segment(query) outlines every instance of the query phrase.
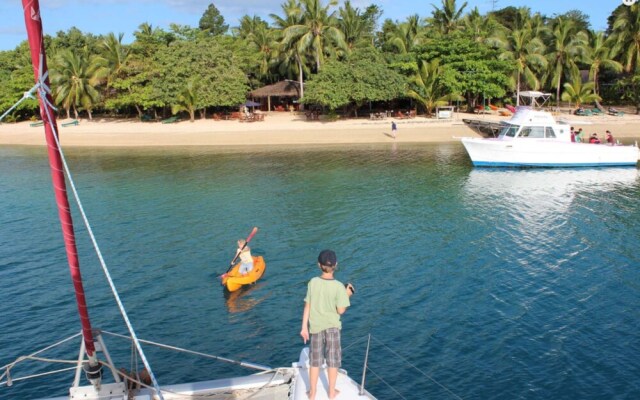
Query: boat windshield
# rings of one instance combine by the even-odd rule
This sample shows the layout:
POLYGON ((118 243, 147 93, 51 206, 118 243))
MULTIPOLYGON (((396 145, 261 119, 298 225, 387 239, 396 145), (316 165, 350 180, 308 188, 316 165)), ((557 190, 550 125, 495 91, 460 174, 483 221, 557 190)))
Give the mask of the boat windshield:
POLYGON ((506 125, 501 131, 499 135, 499 137, 509 137, 514 138, 519 128, 519 126, 515 125, 506 125))

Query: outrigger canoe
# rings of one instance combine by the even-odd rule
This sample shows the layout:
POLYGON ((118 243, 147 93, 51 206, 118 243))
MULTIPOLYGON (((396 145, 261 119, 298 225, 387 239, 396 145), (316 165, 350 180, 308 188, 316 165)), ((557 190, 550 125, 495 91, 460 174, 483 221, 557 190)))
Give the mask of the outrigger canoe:
POLYGON ((221 282, 224 287, 225 285, 229 292, 233 292, 241 288, 242 286, 254 283, 262 277, 266 268, 266 265, 262 256, 252 256, 254 265, 252 270, 248 274, 243 276, 239 274, 240 262, 237 263, 227 274, 223 275, 221 282))

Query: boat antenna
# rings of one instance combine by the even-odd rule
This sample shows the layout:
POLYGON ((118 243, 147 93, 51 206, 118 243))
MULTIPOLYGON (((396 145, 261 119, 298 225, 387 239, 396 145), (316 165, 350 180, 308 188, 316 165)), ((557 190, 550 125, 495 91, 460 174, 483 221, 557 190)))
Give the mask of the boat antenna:
POLYGON ((101 365, 98 361, 85 296, 79 264, 72 219, 67 195, 65 178, 56 134, 57 128, 55 110, 49 86, 48 70, 40 16, 40 9, 38 0, 22 0, 23 9, 36 85, 38 87, 40 110, 41 117, 44 125, 53 185, 70 271, 75 291, 77 305, 82 327, 82 333, 87 356, 89 362, 85 369, 87 377, 94 386, 99 388, 101 381, 101 365))

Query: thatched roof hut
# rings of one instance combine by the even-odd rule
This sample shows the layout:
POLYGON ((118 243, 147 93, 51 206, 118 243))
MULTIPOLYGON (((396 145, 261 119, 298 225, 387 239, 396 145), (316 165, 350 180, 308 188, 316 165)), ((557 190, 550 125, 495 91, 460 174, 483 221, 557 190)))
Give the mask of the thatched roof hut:
POLYGON ((275 97, 300 97, 300 86, 299 82, 291 80, 284 80, 271 85, 268 85, 254 90, 249 92, 250 96, 254 98, 275 97))
POLYGON ((298 99, 301 97, 300 84, 298 81, 288 80, 284 80, 273 84, 262 87, 249 92, 249 96, 253 98, 267 98, 267 109, 271 111, 271 97, 288 97, 298 99))

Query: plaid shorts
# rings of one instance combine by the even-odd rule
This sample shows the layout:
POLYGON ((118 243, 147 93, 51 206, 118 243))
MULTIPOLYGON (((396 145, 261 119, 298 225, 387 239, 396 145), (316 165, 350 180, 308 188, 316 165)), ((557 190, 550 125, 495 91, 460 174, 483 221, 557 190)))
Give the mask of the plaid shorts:
POLYGON ((326 360, 327 367, 334 368, 341 368, 341 354, 340 329, 336 328, 329 328, 316 334, 311 334, 310 345, 310 366, 315 367, 321 367, 324 360, 326 360))

